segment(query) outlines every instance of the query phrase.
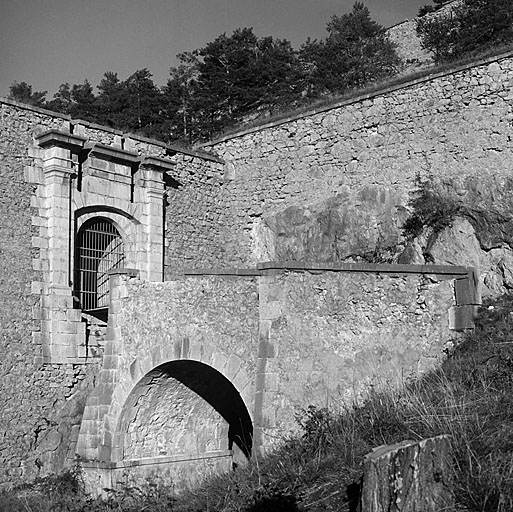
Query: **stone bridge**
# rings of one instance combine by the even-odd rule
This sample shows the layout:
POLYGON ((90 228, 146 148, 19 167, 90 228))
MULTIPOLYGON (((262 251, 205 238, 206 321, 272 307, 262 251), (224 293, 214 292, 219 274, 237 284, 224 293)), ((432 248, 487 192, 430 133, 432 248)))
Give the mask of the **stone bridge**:
POLYGON ((453 336, 450 331, 471 327, 474 306, 478 301, 473 271, 465 267, 398 265, 345 264, 263 263, 255 269, 206 271, 195 270, 162 283, 140 281, 132 271, 111 271, 110 310, 103 362, 96 385, 87 400, 77 445, 92 490, 114 485, 121 480, 154 477, 179 485, 191 484, 210 472, 217 472, 242 462, 252 454, 267 450, 296 429, 295 414, 310 405, 339 407, 363 396, 367 387, 401 383, 410 376, 434 367, 453 336))
POLYGON ((297 428, 294 415, 309 405, 336 407, 362 397, 368 387, 395 383, 434 366, 458 331, 472 326, 472 314, 478 301, 477 280, 484 296, 494 297, 513 290, 513 94, 513 52, 509 52, 409 80, 240 131, 192 150, 180 148, 0 98, 0 411, 0 484, 15 484, 68 468, 79 453, 93 488, 155 473, 167 481, 191 482, 208 472, 229 466, 270 448, 297 428), (428 210, 440 221, 435 225, 418 215, 428 210), (138 271, 114 274, 109 279, 107 270, 123 267, 138 271), (89 250, 97 251, 91 281, 89 250), (385 260, 409 265, 370 265, 385 260), (108 334, 104 336, 108 299, 108 334), (420 230, 405 231, 407 224, 420 230))

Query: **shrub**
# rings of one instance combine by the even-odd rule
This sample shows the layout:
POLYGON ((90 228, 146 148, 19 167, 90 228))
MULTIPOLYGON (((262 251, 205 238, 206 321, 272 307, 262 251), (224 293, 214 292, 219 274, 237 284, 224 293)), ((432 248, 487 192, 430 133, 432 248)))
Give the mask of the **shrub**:
POLYGON ((418 187, 413 199, 410 200, 409 205, 413 210, 412 214, 406 221, 403 226, 403 234, 408 239, 412 239, 420 235, 425 228, 431 228, 435 234, 452 225, 456 217, 466 211, 463 206, 441 192, 436 186, 432 180, 422 181, 418 178, 417 183, 418 187))

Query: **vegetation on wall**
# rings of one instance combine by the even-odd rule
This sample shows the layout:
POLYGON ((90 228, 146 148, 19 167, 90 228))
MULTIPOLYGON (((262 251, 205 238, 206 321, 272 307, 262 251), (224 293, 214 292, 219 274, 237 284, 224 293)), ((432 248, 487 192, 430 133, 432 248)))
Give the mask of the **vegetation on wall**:
POLYGON ((455 218, 459 215, 464 214, 465 208, 450 197, 442 192, 442 188, 438 186, 430 179, 422 181, 418 177, 417 182, 417 188, 412 198, 409 203, 412 213, 402 227, 404 236, 409 240, 418 236, 427 228, 436 234, 451 226, 455 218))
POLYGON ((463 194, 455 193, 454 179, 436 179, 430 176, 423 179, 417 178, 416 187, 409 202, 409 206, 411 213, 402 226, 402 233, 408 243, 421 235, 425 235, 425 257, 429 255, 430 249, 436 241, 439 234, 451 227, 457 217, 467 220, 472 226, 477 240, 482 250, 487 251, 496 248, 513 248, 513 238, 512 231, 513 221, 511 196, 513 189, 513 179, 509 178, 504 179, 488 189, 483 189, 479 178, 467 178, 465 182, 465 190, 463 194))
POLYGON ((453 490, 456 506, 446 512, 466 511, 471 512, 502 512, 513 510, 513 363, 512 329, 513 325, 513 296, 505 295, 483 305, 476 320, 476 331, 467 334, 451 352, 443 365, 419 380, 407 382, 402 390, 373 391, 364 402, 348 407, 322 409, 311 407, 297 414, 301 433, 284 441, 276 451, 231 473, 215 477, 193 491, 177 496, 153 482, 144 489, 127 486, 117 491, 110 491, 107 498, 95 499, 85 496, 80 485, 80 472, 68 471, 59 477, 51 476, 15 489, 0 491, 0 509, 15 512, 104 511, 241 512, 276 510, 293 512, 350 511, 353 484, 361 477, 364 455, 379 445, 395 443, 407 439, 417 440, 443 434, 452 434, 454 461, 453 490))
MULTIPOLYGON (((421 39, 422 46, 432 53, 436 62, 441 62, 455 60, 491 48, 508 44, 513 41, 513 2, 509 0, 462 0, 442 12, 420 17, 417 22, 417 31, 421 39)), ((436 0, 433 11, 439 10, 443 3, 436 0)), ((423 14, 427 14, 424 9, 423 14)))

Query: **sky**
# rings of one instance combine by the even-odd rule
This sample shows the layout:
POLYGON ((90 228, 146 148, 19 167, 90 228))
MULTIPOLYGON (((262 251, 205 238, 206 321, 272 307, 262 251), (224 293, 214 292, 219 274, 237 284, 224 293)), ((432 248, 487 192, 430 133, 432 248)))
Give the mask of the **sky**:
MULTIPOLYGON (((48 91, 47 100, 51 98, 62 83, 78 84, 87 79, 94 85, 98 84, 106 71, 116 72, 122 81, 137 70, 147 68, 151 71, 156 85, 164 85, 169 75, 169 68, 177 65, 176 54, 203 47, 222 33, 229 35, 237 28, 252 27, 257 37, 270 36, 288 39, 296 49, 308 38, 324 38, 326 23, 333 14, 341 15, 351 10, 354 0, 1 0, 0 21, 0 96, 7 97, 11 83, 24 81, 32 85, 34 91, 48 91)), ((431 2, 427 0, 364 0, 374 19, 386 27, 414 17, 421 6, 431 2)))

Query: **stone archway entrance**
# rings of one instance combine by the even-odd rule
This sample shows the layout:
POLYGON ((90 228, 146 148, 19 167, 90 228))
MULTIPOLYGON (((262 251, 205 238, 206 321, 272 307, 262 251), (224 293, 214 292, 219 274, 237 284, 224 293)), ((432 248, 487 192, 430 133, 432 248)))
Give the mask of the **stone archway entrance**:
POLYGON ((111 461, 85 464, 84 468, 92 479, 99 477, 104 486, 113 487, 121 482, 136 484, 149 478, 177 488, 194 485, 207 476, 229 470, 252 456, 253 425, 246 407, 239 393, 230 381, 213 367, 194 360, 174 360, 156 367, 139 380, 128 396, 121 410, 113 438, 111 461))
POLYGON ((117 451, 116 461, 145 457, 150 457, 184 455, 196 457, 213 452, 228 450, 246 457, 251 455, 253 432, 253 426, 247 409, 235 387, 219 372, 206 364, 191 360, 176 360, 161 365, 151 371, 139 381, 129 396, 122 410, 115 438, 115 445, 122 450, 117 451))
POLYGON ((75 287, 74 294, 79 305, 82 310, 88 312, 108 307, 108 294, 109 290, 108 271, 124 266, 125 258, 124 242, 120 234, 111 220, 103 217, 93 217, 85 222, 78 231, 75 249, 74 283, 75 287))

